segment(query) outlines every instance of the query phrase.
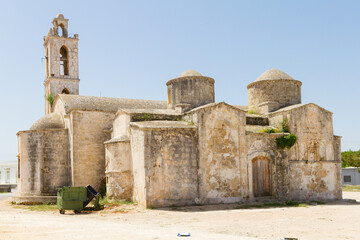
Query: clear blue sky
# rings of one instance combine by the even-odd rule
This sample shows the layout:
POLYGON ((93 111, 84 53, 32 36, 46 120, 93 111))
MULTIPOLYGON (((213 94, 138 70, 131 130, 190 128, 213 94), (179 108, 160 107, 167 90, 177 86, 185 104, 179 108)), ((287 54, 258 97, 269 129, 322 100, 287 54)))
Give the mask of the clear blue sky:
POLYGON ((247 85, 269 68, 281 69, 297 80, 302 81, 302 99, 304 103, 313 102, 334 112, 334 134, 343 136, 341 150, 358 150, 360 146, 359 108, 360 72, 360 1, 287 1, 223 0, 133 1, 0 1, 0 79, 2 92, 0 96, 1 114, 0 161, 14 160, 17 153, 16 131, 29 129, 33 122, 44 114, 44 62, 43 36, 48 33, 53 18, 60 12, 69 20, 69 33, 79 33, 80 95, 87 95, 145 99, 166 100, 166 82, 188 69, 194 69, 215 79, 216 101, 247 105, 247 85))

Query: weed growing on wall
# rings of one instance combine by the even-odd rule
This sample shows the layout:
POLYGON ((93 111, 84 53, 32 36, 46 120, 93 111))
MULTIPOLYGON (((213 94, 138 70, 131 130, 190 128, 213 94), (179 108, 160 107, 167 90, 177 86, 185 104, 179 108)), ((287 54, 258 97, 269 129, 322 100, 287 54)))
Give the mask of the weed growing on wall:
POLYGON ((282 131, 285 133, 289 133, 290 132, 289 129, 289 120, 290 119, 286 118, 282 121, 282 131))
POLYGON ((275 128, 265 128, 263 129, 258 132, 265 133, 278 133, 281 131, 279 129, 275 128))
POLYGON ((280 148, 285 149, 285 148, 289 149, 296 143, 297 139, 297 137, 293 134, 292 133, 290 134, 276 139, 277 145, 280 148))
POLYGON ((50 104, 52 108, 53 102, 54 104, 55 97, 53 93, 51 93, 47 96, 45 96, 47 101, 50 103, 50 104))
POLYGON ((290 133, 290 132, 289 127, 289 120, 290 119, 286 118, 282 121, 282 132, 285 133, 289 133, 289 135, 280 137, 276 139, 277 145, 279 148, 284 149, 286 148, 289 149, 296 143, 297 139, 298 138, 294 135, 296 134, 290 133))
POLYGON ((250 109, 246 112, 249 114, 256 114, 258 113, 254 110, 256 109, 250 109))
POLYGON ((153 115, 151 114, 146 113, 136 116, 134 116, 133 119, 135 121, 151 121, 155 119, 153 115))

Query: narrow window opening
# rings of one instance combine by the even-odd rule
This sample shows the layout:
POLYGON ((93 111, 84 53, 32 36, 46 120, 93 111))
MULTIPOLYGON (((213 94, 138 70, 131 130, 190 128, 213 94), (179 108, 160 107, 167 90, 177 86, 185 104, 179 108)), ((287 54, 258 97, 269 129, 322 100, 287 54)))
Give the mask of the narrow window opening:
POLYGON ((66 49, 63 45, 63 47, 61 47, 60 52, 60 75, 62 76, 69 75, 68 66, 68 54, 66 49))
POLYGON ((62 91, 62 94, 70 94, 69 90, 66 88, 65 87, 62 91))
POLYGON ((8 184, 10 183, 10 169, 6 169, 6 174, 5 183, 8 184))
POLYGON ((65 37, 66 37, 65 34, 65 28, 63 24, 59 24, 61 25, 58 25, 58 36, 65 37))
POLYGON ((49 52, 47 48, 46 53, 45 59, 46 65, 46 76, 49 76, 49 56, 48 52, 49 52))

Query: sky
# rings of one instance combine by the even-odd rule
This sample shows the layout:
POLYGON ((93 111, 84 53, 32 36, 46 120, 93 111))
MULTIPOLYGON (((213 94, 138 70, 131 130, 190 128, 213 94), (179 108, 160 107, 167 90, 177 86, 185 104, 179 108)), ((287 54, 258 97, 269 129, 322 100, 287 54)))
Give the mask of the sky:
POLYGON ((1 116, 0 161, 16 160, 17 148, 17 132, 28 128, 45 113, 44 83, 44 55, 43 38, 48 32, 54 17, 61 12, 69 21, 69 34, 79 34, 80 95, 143 99, 167 100, 166 82, 190 68, 215 79, 215 102, 225 101, 230 104, 247 105, 247 86, 265 71, 271 68, 280 69, 302 83, 302 103, 315 103, 333 113, 334 134, 342 136, 342 150, 360 150, 359 108, 360 91, 360 1, 318 1, 236 0, 181 0, 81 1, 34 1, 20 1, 0 0, 0 81, 2 90, 0 97, 1 116))

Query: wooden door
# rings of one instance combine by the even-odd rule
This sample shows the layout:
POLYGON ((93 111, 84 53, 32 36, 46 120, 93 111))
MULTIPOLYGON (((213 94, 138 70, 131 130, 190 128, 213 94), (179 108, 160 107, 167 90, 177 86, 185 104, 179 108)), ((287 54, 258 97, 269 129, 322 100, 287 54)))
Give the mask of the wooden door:
POLYGON ((271 194, 270 172, 270 162, 268 158, 260 156, 261 157, 257 157, 252 160, 252 169, 253 187, 253 191, 254 197, 270 196, 271 194))

